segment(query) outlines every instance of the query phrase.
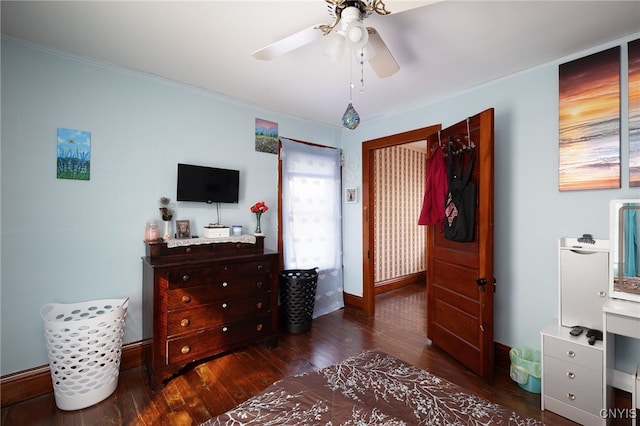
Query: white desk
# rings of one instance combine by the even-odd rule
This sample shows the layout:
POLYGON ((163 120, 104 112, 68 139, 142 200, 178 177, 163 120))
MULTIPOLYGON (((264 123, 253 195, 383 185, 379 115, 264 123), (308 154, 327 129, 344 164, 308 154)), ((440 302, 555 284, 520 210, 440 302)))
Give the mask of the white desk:
MULTIPOLYGON (((635 403, 637 399, 637 394, 636 389, 637 385, 635 375, 615 370, 615 335, 625 336, 636 339, 640 339, 640 303, 616 299, 608 299, 603 306, 603 349, 604 353, 603 362, 603 405, 604 409, 613 408, 613 395, 612 388, 617 388, 631 393, 635 403)), ((632 426, 636 426, 636 419, 632 418, 632 426)))

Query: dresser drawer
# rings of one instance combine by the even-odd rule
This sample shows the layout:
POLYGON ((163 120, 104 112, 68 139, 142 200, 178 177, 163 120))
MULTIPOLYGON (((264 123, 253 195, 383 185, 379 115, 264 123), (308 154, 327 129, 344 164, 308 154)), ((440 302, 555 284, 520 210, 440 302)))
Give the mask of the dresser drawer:
POLYGON ((584 389, 597 393, 602 391, 602 367, 596 370, 587 368, 579 365, 548 356, 544 356, 543 360, 544 372, 544 377, 545 381, 549 378, 553 378, 562 382, 566 385, 565 389, 584 389))
POLYGON ((562 379, 545 375, 544 380, 544 393, 545 397, 549 397, 576 408, 597 416, 601 410, 603 401, 602 394, 602 389, 581 389, 576 386, 569 384, 562 379))
POLYGON ((170 337, 193 332, 203 329, 262 315, 270 311, 270 299, 271 293, 262 293, 255 296, 220 301, 216 303, 201 305, 192 308, 179 310, 170 311, 167 316, 167 336, 170 337))
POLYGON ((250 279, 238 277, 222 282, 217 281, 210 284, 169 290, 167 296, 167 310, 171 310, 187 308, 245 296, 261 294, 270 291, 269 285, 270 281, 268 276, 258 276, 250 279))
POLYGON ((262 255, 264 252, 264 237, 256 237, 255 243, 247 242, 234 242, 203 244, 188 245, 169 248, 166 242, 150 242, 146 243, 146 256, 153 261, 158 261, 170 259, 177 260, 210 259, 213 257, 244 255, 262 255))
POLYGON ((223 325, 185 336, 167 340, 166 354, 167 364, 184 364, 228 350, 241 345, 254 342, 272 335, 271 324, 271 318, 268 314, 263 316, 223 325))
POLYGON ((170 271, 167 274, 169 289, 181 288, 211 283, 221 283, 241 277, 256 276, 268 276, 270 272, 271 262, 267 260, 259 261, 216 265, 207 267, 178 269, 170 271))
POLYGON ((602 366, 602 351, 597 348, 589 347, 568 341, 551 337, 545 335, 543 343, 544 345, 544 356, 549 356, 588 368, 594 370, 601 370, 602 366))

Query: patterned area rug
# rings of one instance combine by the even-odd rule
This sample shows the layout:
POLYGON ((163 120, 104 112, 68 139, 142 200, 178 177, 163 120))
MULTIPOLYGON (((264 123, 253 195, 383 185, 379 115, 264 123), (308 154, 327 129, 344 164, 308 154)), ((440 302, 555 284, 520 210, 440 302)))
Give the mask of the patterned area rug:
POLYGON ((201 426, 234 425, 322 425, 326 426, 349 425, 390 425, 544 425, 540 421, 521 417, 502 406, 466 392, 456 385, 434 375, 379 351, 367 351, 342 362, 317 371, 287 378, 277 382, 259 394, 224 414, 204 422, 201 426))

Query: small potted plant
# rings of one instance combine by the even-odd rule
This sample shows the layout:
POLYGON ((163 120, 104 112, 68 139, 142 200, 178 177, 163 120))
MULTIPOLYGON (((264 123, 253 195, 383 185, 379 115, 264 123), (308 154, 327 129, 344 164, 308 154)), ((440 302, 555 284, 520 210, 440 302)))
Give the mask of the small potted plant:
POLYGON ((170 203, 170 199, 166 197, 161 197, 159 201, 160 205, 159 209, 164 223, 164 233, 163 238, 166 242, 170 237, 169 228, 170 221, 172 220, 174 213, 173 209, 169 207, 170 203))

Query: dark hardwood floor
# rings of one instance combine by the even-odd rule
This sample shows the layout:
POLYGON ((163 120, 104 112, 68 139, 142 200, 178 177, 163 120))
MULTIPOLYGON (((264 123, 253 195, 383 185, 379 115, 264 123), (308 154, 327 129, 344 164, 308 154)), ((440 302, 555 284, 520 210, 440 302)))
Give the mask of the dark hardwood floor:
POLYGON ((517 386, 510 378, 507 370, 497 370, 493 381, 484 380, 471 373, 438 348, 431 346, 425 335, 425 292, 423 286, 413 285, 376 296, 376 318, 369 318, 349 310, 342 310, 314 319, 311 332, 298 335, 282 334, 279 346, 273 350, 262 346, 253 346, 197 365, 172 380, 160 391, 154 394, 150 392, 145 371, 141 366, 120 372, 118 388, 115 393, 100 403, 86 409, 69 412, 57 410, 52 393, 3 408, 1 414, 1 425, 133 425, 196 425, 233 407, 261 391, 280 378, 325 367, 368 349, 378 349, 464 387, 470 392, 503 405, 524 416, 542 420, 548 425, 576 425, 554 413, 540 411, 540 395, 526 392, 517 386))

